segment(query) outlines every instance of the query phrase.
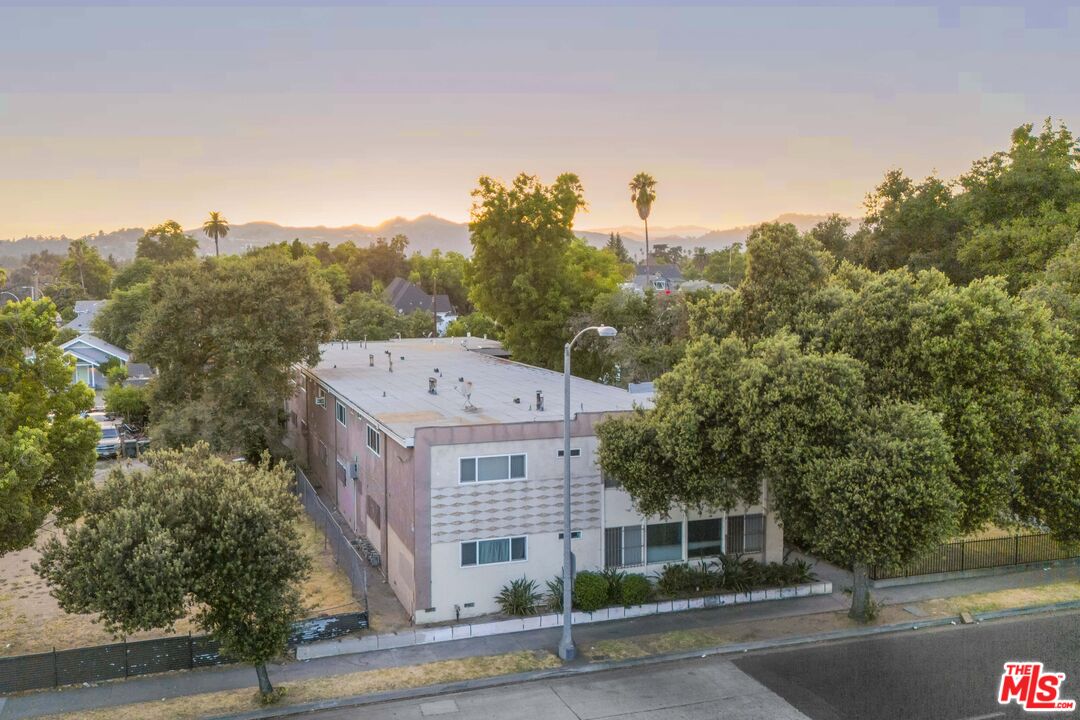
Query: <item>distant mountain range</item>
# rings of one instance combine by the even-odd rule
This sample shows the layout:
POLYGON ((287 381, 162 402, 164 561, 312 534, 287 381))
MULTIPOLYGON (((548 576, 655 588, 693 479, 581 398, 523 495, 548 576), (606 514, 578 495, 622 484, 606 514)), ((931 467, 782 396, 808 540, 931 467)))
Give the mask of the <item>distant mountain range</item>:
MULTIPOLYGON (((375 226, 352 225, 343 227, 302 227, 284 226, 269 222, 252 222, 232 225, 228 236, 220 241, 222 252, 235 253, 297 238, 306 243, 328 242, 332 246, 349 241, 361 246, 370 244, 377 238, 405 234, 409 239, 408 252, 420 251, 426 254, 437 248, 445 252, 454 251, 469 254, 471 250, 468 226, 431 215, 423 215, 413 219, 393 218, 375 226)), ((714 230, 692 225, 650 228, 650 244, 678 245, 687 250, 696 247, 717 250, 745 240, 754 225, 714 230)), ((63 254, 72 238, 61 237, 29 237, 0 242, 0 265, 14 266, 24 255, 45 250, 63 254)), ((124 228, 111 232, 88 236, 87 240, 105 255, 111 255, 117 259, 129 259, 134 256, 136 240, 145 232, 143 228, 124 228)), ((644 256, 644 235, 641 228, 623 226, 575 231, 578 235, 597 247, 608 242, 609 232, 619 232, 631 255, 644 256)), ((792 223, 802 231, 808 230, 828 216, 805 214, 783 214, 776 218, 776 222, 792 223)), ((200 254, 213 254, 214 243, 199 228, 187 230, 200 244, 200 254)))

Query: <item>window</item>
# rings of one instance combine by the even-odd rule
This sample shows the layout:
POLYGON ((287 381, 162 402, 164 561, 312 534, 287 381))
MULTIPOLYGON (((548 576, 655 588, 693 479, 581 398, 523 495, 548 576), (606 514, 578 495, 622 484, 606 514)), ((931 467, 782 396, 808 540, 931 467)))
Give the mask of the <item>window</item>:
POLYGON ((688 521, 687 532, 687 558, 700 558, 721 555, 723 551, 722 518, 688 521))
POLYGON ((761 514, 745 515, 744 532, 744 552, 759 552, 763 551, 764 545, 764 516, 761 514))
POLYGON ((367 501, 367 515, 372 521, 376 528, 381 528, 381 506, 368 494, 367 501))
POLYGON ((459 483, 487 482, 509 480, 517 480, 526 478, 526 454, 516 454, 514 455, 503 455, 461 458, 459 468, 459 483))
POLYGON ((653 563, 682 560, 683 555, 682 542, 682 522, 670 522, 657 524, 647 525, 646 534, 647 562, 653 563))
POLYGON ((326 397, 324 389, 320 386, 318 387, 315 401, 316 406, 326 409, 326 397))
POLYGON ((337 423, 338 421, 342 426, 347 427, 347 407, 338 401, 335 401, 337 423))
POLYGON ((621 488, 621 484, 616 478, 605 472, 602 473, 603 483, 605 488, 621 488))
MULTIPOLYGON (((579 457, 581 453, 581 448, 571 448, 570 453, 571 458, 579 457)), ((564 449, 559 449, 557 452, 557 456, 560 458, 564 457, 564 449)))
MULTIPOLYGON (((581 531, 575 530, 571 530, 571 539, 580 539, 581 535, 581 531)), ((565 533, 563 532, 558 532, 558 540, 563 540, 565 533)))
POLYGON ((640 525, 617 527, 605 529, 605 567, 619 567, 640 566, 643 561, 642 529, 640 525))
POLYGON ((742 516, 731 516, 727 518, 728 527, 726 538, 726 552, 733 554, 762 552, 764 545, 764 517, 761 513, 742 516))
POLYGON ((337 478, 342 486, 347 486, 347 469, 345 465, 339 460, 337 462, 337 478))
POLYGON ((524 561, 527 555, 527 540, 525 536, 465 542, 461 543, 461 567, 524 561))
POLYGON ((367 447, 376 455, 381 455, 381 437, 378 431, 368 424, 367 429, 367 447))

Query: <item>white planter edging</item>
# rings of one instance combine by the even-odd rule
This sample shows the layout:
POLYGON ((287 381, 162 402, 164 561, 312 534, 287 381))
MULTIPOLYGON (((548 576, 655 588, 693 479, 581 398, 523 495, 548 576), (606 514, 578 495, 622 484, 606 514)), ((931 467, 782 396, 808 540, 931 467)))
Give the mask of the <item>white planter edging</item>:
MULTIPOLYGON (((514 633, 562 625, 562 614, 551 614, 482 623, 468 623, 439 627, 421 627, 411 630, 379 635, 353 636, 302 645, 296 648, 297 659, 302 660, 443 642, 467 638, 514 633)), ((636 606, 604 608, 592 613, 573 611, 572 621, 576 625, 693 610, 818 595, 832 594, 832 582, 820 582, 797 586, 679 600, 668 600, 636 606)))

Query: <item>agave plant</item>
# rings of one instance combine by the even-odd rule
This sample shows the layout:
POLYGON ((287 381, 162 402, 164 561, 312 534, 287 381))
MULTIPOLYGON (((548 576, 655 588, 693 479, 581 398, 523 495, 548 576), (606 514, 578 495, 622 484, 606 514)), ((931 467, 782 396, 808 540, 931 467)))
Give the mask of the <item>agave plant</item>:
POLYGON ((500 592, 496 597, 496 601, 503 612, 510 615, 519 616, 533 615, 542 598, 535 582, 524 577, 511 581, 508 585, 504 585, 500 592))

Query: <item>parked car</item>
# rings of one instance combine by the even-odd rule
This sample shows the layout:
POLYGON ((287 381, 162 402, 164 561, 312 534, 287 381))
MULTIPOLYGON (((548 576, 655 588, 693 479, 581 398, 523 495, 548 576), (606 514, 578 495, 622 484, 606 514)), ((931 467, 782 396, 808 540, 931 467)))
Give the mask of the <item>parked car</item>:
POLYGON ((118 426, 114 421, 104 420, 98 420, 99 427, 101 435, 96 447, 97 456, 99 459, 104 458, 120 457, 122 449, 122 439, 118 426))

